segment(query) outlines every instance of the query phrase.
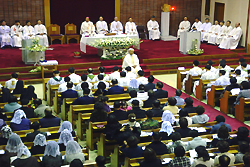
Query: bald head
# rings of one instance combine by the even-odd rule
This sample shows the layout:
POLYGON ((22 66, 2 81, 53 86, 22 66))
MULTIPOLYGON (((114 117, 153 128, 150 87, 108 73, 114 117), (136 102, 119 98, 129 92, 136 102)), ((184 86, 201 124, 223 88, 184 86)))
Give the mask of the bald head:
POLYGON ((240 26, 240 23, 238 21, 235 25, 236 28, 240 26))
POLYGON ((117 21, 118 21, 118 17, 114 17, 114 20, 117 21))

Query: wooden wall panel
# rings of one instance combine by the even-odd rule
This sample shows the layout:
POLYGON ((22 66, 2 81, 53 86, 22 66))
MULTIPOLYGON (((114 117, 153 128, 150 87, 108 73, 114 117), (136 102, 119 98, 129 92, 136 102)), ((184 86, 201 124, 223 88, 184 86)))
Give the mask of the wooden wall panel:
POLYGON ((0 3, 0 20, 5 19, 8 25, 11 26, 14 24, 15 20, 20 20, 21 24, 25 26, 26 20, 30 20, 33 26, 34 24, 35 26, 37 18, 38 19, 41 19, 44 23, 44 0, 1 0, 0 3))

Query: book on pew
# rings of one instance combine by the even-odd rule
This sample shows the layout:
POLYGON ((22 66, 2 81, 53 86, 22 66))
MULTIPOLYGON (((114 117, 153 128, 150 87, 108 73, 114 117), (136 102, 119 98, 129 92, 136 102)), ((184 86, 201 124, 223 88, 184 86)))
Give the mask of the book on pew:
POLYGON ((141 133, 140 137, 152 136, 153 132, 147 132, 141 131, 141 133))
POLYGON ((173 159, 171 158, 166 158, 162 159, 162 164, 167 164, 173 159))
POLYGON ((240 88, 235 88, 230 91, 232 95, 233 96, 238 95, 240 92, 240 88))
POLYGON ((206 132, 206 129, 203 127, 190 127, 191 130, 197 130, 199 133, 206 132))
POLYGON ((5 150, 0 150, 0 154, 5 154, 5 150))

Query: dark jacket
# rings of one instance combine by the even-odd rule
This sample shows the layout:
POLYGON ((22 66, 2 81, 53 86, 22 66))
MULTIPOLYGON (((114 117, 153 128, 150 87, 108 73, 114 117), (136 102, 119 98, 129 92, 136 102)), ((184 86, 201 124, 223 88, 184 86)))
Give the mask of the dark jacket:
POLYGON ((38 162, 36 157, 32 157, 31 155, 31 157, 24 159, 22 159, 18 158, 16 159, 12 162, 12 166, 19 167, 32 167, 30 166, 35 167, 40 167, 40 164, 38 162))
POLYGON ((168 98, 168 92, 164 90, 160 89, 157 89, 156 93, 155 91, 155 96, 157 99, 162 98, 168 98))
POLYGON ((62 155, 58 155, 55 157, 49 156, 45 155, 47 156, 43 156, 41 164, 42 164, 42 167, 61 167, 62 163, 63 163, 62 159, 62 155))
POLYGON ((220 125, 225 125, 228 129, 230 133, 231 131, 231 126, 229 124, 225 124, 225 122, 221 122, 217 124, 212 126, 212 128, 210 132, 212 134, 213 134, 217 133, 218 129, 222 126, 220 125))
POLYGON ((140 163, 140 167, 162 167, 162 164, 160 159, 157 159, 153 161, 143 161, 140 163))
POLYGON ((191 129, 189 128, 178 128, 180 129, 175 129, 175 132, 179 132, 180 133, 182 138, 189 137, 189 133, 191 129))
POLYGON ((66 145, 65 147, 64 143, 60 143, 59 145, 58 143, 60 152, 67 150, 66 149, 66 145))
POLYGON ((120 123, 115 123, 117 124, 109 124, 105 125, 104 134, 106 134, 106 139, 111 140, 115 139, 118 133, 119 133, 122 126, 120 123))
POLYGON ((18 109, 20 109, 23 110, 26 115, 27 118, 35 118, 34 113, 34 109, 32 108, 26 107, 22 107, 18 109))
POLYGON ((147 93, 147 91, 155 89, 155 84, 153 83, 149 83, 145 85, 145 90, 147 93))
POLYGON ((116 94, 123 94, 124 92, 124 88, 120 86, 116 85, 108 89, 108 93, 109 95, 116 94))
POLYGON ((237 84, 230 84, 232 85, 228 85, 225 89, 226 91, 230 91, 235 88, 242 88, 237 84))
POLYGON ((163 140, 171 140, 171 138, 168 134, 167 132, 160 132, 162 139, 163 140))
POLYGON ((197 113, 195 111, 195 107, 192 106, 194 105, 189 106, 185 105, 183 109, 187 110, 188 113, 197 113))
POLYGON ((8 139, 0 137, 0 145, 7 145, 8 139))
POLYGON ((94 104, 95 102, 93 97, 85 96, 81 96, 83 97, 80 97, 73 101, 72 105, 83 105, 90 104, 94 104))
POLYGON ((93 111, 91 115, 90 120, 92 122, 102 122, 107 120, 107 113, 104 111, 93 111))
POLYGON ((162 109, 158 108, 152 108, 151 111, 153 112, 154 116, 152 117, 162 117, 162 115, 164 111, 162 109))
POLYGON ((238 139, 240 138, 236 137, 232 139, 231 145, 239 145, 240 142, 244 141, 248 143, 250 143, 250 138, 249 137, 242 139, 238 139))
POLYGON ((138 146, 134 147, 130 148, 132 147, 128 147, 127 149, 126 145, 123 144, 121 148, 120 147, 120 151, 126 156, 124 157, 133 158, 141 157, 143 156, 143 152, 142 148, 138 146))
POLYGON ((114 112, 112 112, 108 115, 112 115, 116 116, 116 117, 118 121, 122 120, 126 120, 127 118, 127 112, 120 110, 114 110, 114 112))
POLYGON ((166 144, 165 144, 160 141, 153 141, 152 143, 147 146, 147 148, 152 148, 155 152, 157 155, 169 154, 166 144))
POLYGON ((65 98, 77 98, 78 96, 78 95, 77 91, 71 89, 67 89, 67 90, 61 93, 61 99, 63 100, 65 98))
POLYGON ((39 122, 41 126, 41 128, 46 128, 51 127, 60 126, 61 119, 56 117, 52 115, 47 115, 49 116, 46 116, 41 119, 39 119, 39 122))
POLYGON ((12 130, 13 131, 27 130, 31 129, 30 128, 31 123, 29 119, 25 118, 23 118, 20 124, 12 123, 11 121, 10 126, 10 127, 12 130))
POLYGON ((216 148, 217 147, 217 143, 220 141, 227 141, 229 145, 233 145, 230 143, 232 143, 232 139, 229 138, 224 140, 225 139, 223 139, 216 138, 212 140, 211 145, 212 148, 216 148))
POLYGON ((146 101, 142 102, 144 103, 143 108, 148 108, 152 107, 153 102, 158 99, 155 97, 149 97, 146 101))
POLYGON ((36 145, 38 146, 32 146, 30 150, 31 154, 31 155, 44 154, 45 148, 47 146, 42 146, 36 145))
POLYGON ((46 136, 47 136, 47 133, 38 131, 33 131, 35 132, 29 133, 26 135, 26 141, 29 142, 33 142, 37 134, 42 134, 46 136))
POLYGON ((133 107, 133 109, 128 111, 127 110, 127 115, 131 114, 129 113, 134 113, 135 114, 137 119, 141 118, 145 118, 146 116, 146 111, 141 109, 139 108, 141 107, 133 107))

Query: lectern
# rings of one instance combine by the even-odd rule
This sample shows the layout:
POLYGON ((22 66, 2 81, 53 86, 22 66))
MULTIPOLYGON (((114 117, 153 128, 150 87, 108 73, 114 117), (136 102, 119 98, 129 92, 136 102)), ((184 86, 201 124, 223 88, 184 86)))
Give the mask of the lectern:
POLYGON ((186 54, 188 50, 193 49, 193 40, 197 39, 197 49, 200 49, 200 45, 201 33, 199 32, 182 32, 181 31, 180 36, 179 50, 182 54, 186 54))

